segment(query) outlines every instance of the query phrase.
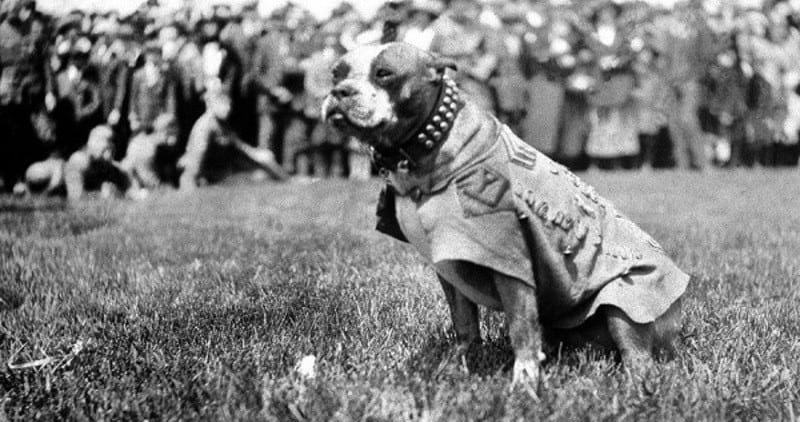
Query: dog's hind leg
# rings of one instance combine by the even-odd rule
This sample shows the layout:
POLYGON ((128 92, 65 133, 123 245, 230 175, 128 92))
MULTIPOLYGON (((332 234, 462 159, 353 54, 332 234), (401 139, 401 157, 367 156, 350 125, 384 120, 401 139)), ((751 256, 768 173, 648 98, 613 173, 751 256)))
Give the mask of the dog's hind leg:
POLYGON ((494 277, 495 285, 501 300, 503 309, 506 315, 510 340, 515 356, 513 368, 512 386, 523 386, 532 396, 536 397, 540 379, 540 363, 542 356, 542 333, 539 322, 538 307, 535 288, 517 279, 496 273, 494 277))
POLYGON ((635 373, 640 373, 652 366, 652 354, 655 336, 654 323, 641 324, 634 322, 619 308, 612 306, 603 306, 604 311, 610 335, 621 355, 623 363, 628 371, 635 373))
POLYGON ((671 305, 669 309, 654 322, 654 345, 657 351, 667 358, 673 358, 676 353, 674 344, 682 327, 682 300, 680 297, 671 305))
POLYGON ((441 276, 437 276, 441 285, 450 310, 453 325, 460 348, 468 348, 470 344, 480 341, 479 315, 479 310, 477 305, 461 293, 451 284, 441 276))
POLYGON ((646 324, 639 324, 633 321, 620 309, 612 306, 603 307, 610 334, 621 355, 624 364, 632 371, 638 372, 651 366, 653 361, 653 353, 659 351, 670 357, 675 355, 674 342, 681 328, 681 318, 682 306, 681 299, 677 299, 667 311, 653 322, 646 324))

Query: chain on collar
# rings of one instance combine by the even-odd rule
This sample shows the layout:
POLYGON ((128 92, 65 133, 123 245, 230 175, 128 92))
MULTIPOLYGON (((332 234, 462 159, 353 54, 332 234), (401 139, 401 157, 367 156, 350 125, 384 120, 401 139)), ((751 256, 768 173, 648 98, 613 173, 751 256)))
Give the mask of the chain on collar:
POLYGON ((390 148, 371 146, 372 158, 382 172, 389 171, 407 172, 417 168, 419 160, 441 145, 446 140, 458 113, 464 107, 464 102, 458 91, 455 81, 443 74, 441 81, 440 91, 434 111, 419 129, 397 147, 390 148))

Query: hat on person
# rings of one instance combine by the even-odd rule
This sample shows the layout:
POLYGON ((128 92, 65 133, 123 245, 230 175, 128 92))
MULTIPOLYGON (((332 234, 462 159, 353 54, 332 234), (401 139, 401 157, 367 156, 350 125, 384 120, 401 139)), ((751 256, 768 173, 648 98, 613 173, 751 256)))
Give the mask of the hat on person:
POLYGON ((498 17, 504 22, 524 22, 526 18, 530 8, 518 3, 506 3, 501 5, 497 11, 498 17))
POLYGON ((11 16, 16 15, 19 11, 32 4, 35 8, 35 0, 6 0, 4 1, 0 1, 0 16, 6 15, 7 16, 11 16))
POLYGON ((81 25, 82 17, 78 15, 74 14, 68 14, 57 21, 56 26, 56 33, 59 34, 66 32, 72 29, 79 29, 81 25))
POLYGON ((406 18, 406 14, 410 9, 410 1, 388 1, 381 6, 376 13, 375 19, 384 21, 400 23, 406 18))
POLYGON ((70 53, 72 49, 72 44, 69 39, 64 39, 62 40, 56 44, 56 48, 55 50, 57 55, 60 56, 64 56, 70 53))
POLYGON ((411 10, 417 12, 422 12, 437 16, 443 13, 445 9, 443 2, 436 0, 414 0, 411 4, 411 10))
POLYGON ((116 19, 113 19, 109 17, 104 17, 99 19, 92 29, 92 35, 113 35, 117 33, 119 28, 119 25, 116 19))
POLYGON ((154 39, 151 39, 146 42, 145 42, 143 50, 144 53, 155 53, 160 54, 162 50, 162 46, 158 41, 154 39))
POLYGON ((92 48, 92 43, 90 39, 84 36, 77 39, 75 43, 72 47, 72 53, 82 55, 88 55, 92 48))

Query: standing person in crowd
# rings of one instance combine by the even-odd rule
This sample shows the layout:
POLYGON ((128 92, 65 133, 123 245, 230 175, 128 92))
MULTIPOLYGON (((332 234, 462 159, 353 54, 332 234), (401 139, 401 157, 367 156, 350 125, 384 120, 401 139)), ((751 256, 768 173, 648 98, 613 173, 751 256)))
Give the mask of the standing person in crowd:
POLYGON ((740 35, 738 40, 742 53, 742 66, 746 79, 746 97, 747 111, 744 123, 745 146, 742 163, 748 166, 759 166, 763 163, 767 155, 768 147, 775 133, 774 109, 779 107, 773 86, 776 76, 775 68, 769 65, 768 51, 771 46, 766 38, 768 20, 761 14, 754 11, 745 15, 744 25, 745 29, 740 35))
POLYGON ((504 26, 500 31, 504 49, 498 54, 498 64, 489 82, 495 98, 497 116, 516 133, 521 133, 522 125, 530 100, 525 77, 522 71, 522 39, 526 30, 525 26, 521 20, 524 15, 520 9, 509 5, 506 10, 503 10, 500 17, 504 26))
POLYGON ((656 151, 659 146, 665 144, 669 137, 667 125, 670 100, 670 88, 659 71, 661 58, 650 48, 643 48, 636 56, 633 68, 635 72, 638 85, 633 93, 638 113, 637 120, 638 138, 641 152, 639 164, 643 170, 651 169, 657 163, 656 151))
POLYGON ((32 116, 41 110, 44 99, 45 87, 45 34, 42 17, 36 13, 36 3, 32 0, 6 0, 1 4, 0 23, 0 131, 4 140, 0 143, 0 191, 11 189, 22 180, 23 173, 29 164, 42 157, 43 148, 32 123, 32 116))
POLYGON ((240 58, 242 69, 242 79, 240 84, 239 131, 242 139, 251 144, 257 146, 268 145, 272 130, 271 120, 262 121, 259 103, 264 92, 260 83, 260 73, 270 66, 269 57, 265 50, 270 47, 263 44, 264 38, 262 34, 262 21, 254 4, 245 6, 241 13, 240 19, 233 19, 223 30, 220 37, 223 43, 231 46, 233 52, 240 58), (261 140, 261 136, 266 136, 266 141, 261 140))
POLYGON ((520 137, 525 141, 544 153, 559 160, 570 167, 574 165, 577 157, 583 154, 587 130, 588 122, 582 125, 578 117, 585 115, 588 107, 584 91, 580 89, 572 89, 571 79, 582 71, 577 64, 578 52, 574 49, 581 48, 577 32, 573 30, 567 16, 568 11, 558 9, 549 11, 538 7, 525 16, 529 27, 523 38, 521 63, 527 81, 525 90, 529 100, 524 118, 520 125, 520 137))
POLYGON ((204 91, 220 91, 231 99, 233 110, 232 116, 234 116, 232 124, 236 131, 241 131, 239 117, 242 71, 242 63, 240 57, 232 47, 221 39, 221 33, 227 22, 227 16, 218 16, 212 12, 211 16, 204 19, 199 22, 204 91))
POLYGON ((788 101, 792 98, 794 87, 789 88, 785 86, 787 72, 795 72, 799 64, 798 58, 800 45, 796 32, 793 38, 785 16, 777 7, 769 17, 751 14, 749 33, 741 38, 748 63, 752 73, 748 87, 748 105, 750 110, 746 127, 748 135, 752 136, 752 143, 757 151, 755 163, 763 165, 775 165, 780 159, 776 151, 783 150, 785 155, 792 153, 783 146, 790 142, 796 143, 797 134, 792 132, 790 119, 787 113, 788 101))
POLYGON ((475 0, 453 0, 448 5, 448 9, 433 23, 432 27, 435 34, 431 46, 431 51, 455 60, 458 71, 454 76, 460 87, 479 107, 493 112, 496 108, 488 83, 498 63, 497 52, 502 50, 502 42, 495 32, 479 22, 480 6, 475 0))
POLYGON ((171 116, 175 116, 176 98, 175 85, 166 71, 161 54, 161 46, 154 42, 150 42, 145 46, 144 55, 144 64, 133 73, 131 87, 129 121, 134 134, 141 132, 147 133, 152 132, 156 118, 164 114, 171 116))
MULTIPOLYGON (((145 45, 144 49, 142 66, 134 71, 130 85, 129 120, 132 137, 131 142, 138 138, 150 139, 154 132, 167 130, 163 128, 156 128, 156 120, 160 118, 168 120, 172 124, 176 119, 178 88, 177 78, 171 70, 169 64, 164 62, 162 55, 162 47, 154 39, 145 45)), ((180 154, 175 142, 166 143, 162 142, 157 149, 159 157, 159 170, 160 182, 169 183, 177 183, 177 171, 175 164, 180 154)), ((126 151, 131 151, 130 145, 126 145, 126 151)))
POLYGON ((296 9, 291 8, 286 11, 287 20, 280 30, 283 46, 281 52, 285 52, 279 74, 279 83, 272 90, 277 106, 277 117, 281 130, 281 154, 284 166, 289 172, 301 176, 309 176, 312 170, 311 163, 305 153, 310 144, 310 133, 312 121, 306 114, 306 106, 309 94, 305 90, 306 71, 301 64, 303 60, 310 56, 313 49, 311 42, 314 28, 308 18, 299 13, 296 9))
POLYGON ((587 152, 593 164, 602 169, 612 169, 618 167, 629 169, 635 167, 639 152, 637 105, 633 96, 636 81, 631 64, 631 60, 627 37, 618 26, 622 11, 621 7, 613 2, 600 7, 592 16, 593 31, 589 40, 593 43, 600 75, 597 90, 588 98, 592 107, 591 120, 591 129, 587 143, 587 152))
POLYGON ((204 111, 203 92, 205 88, 202 55, 197 41, 188 35, 186 27, 178 22, 174 22, 163 27, 159 32, 159 42, 162 46, 162 59, 167 63, 168 71, 175 86, 175 113, 177 129, 177 138, 176 147, 180 152, 185 148, 189 135, 194 123, 204 111))
POLYGON ((127 142, 131 135, 131 131, 129 119, 130 89, 132 74, 136 67, 140 54, 140 46, 134 40, 133 28, 129 23, 122 21, 110 33, 110 43, 99 60, 101 82, 100 86, 105 120, 113 128, 114 136, 115 152, 120 153, 125 151, 127 142))
POLYGON ((778 4, 770 15, 770 37, 776 46, 779 66, 779 93, 782 97, 785 106, 781 140, 776 146, 775 155, 775 164, 782 166, 796 166, 800 157, 800 30, 790 25, 792 11, 787 4, 778 4))
POLYGON ((748 108, 746 101, 747 91, 747 79, 743 73, 741 57, 737 42, 737 35, 735 31, 727 30, 722 33, 719 42, 719 48, 714 61, 709 66, 704 82, 705 114, 704 123, 706 131, 717 136, 717 141, 713 147, 714 155, 714 162, 718 165, 728 165, 735 166, 741 163, 743 149, 747 142, 746 137, 745 124, 748 108))
POLYGON ((55 90, 56 104, 54 112, 56 122, 58 147, 62 157, 68 157, 86 143, 90 130, 102 122, 101 96, 98 83, 100 78, 97 69, 89 63, 89 54, 91 47, 91 41, 85 37, 79 37, 72 46, 66 40, 56 49, 60 51, 67 50, 66 63, 55 75, 55 90))
POLYGON ((300 63, 305 73, 304 84, 306 95, 305 99, 304 114, 311 126, 310 135, 310 144, 304 155, 311 162, 316 176, 326 176, 343 177, 345 170, 344 144, 346 139, 336 129, 321 120, 322 101, 332 87, 331 74, 329 70, 341 53, 335 32, 320 31, 317 36, 321 47, 300 63))
POLYGON ((656 18, 656 27, 654 44, 655 50, 665 58, 665 69, 664 74, 672 90, 672 98, 668 120, 669 133, 673 144, 673 153, 678 167, 705 170, 707 162, 704 147, 704 137, 698 116, 702 92, 700 82, 713 51, 712 39, 707 25, 694 5, 677 5, 674 12, 656 18))

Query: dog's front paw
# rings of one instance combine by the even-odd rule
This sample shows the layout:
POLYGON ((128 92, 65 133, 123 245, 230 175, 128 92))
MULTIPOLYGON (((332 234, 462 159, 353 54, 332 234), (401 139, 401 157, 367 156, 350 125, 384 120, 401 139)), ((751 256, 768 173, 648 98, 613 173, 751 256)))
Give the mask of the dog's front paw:
POLYGON ((526 393, 535 400, 538 400, 538 393, 540 384, 541 370, 539 360, 536 358, 516 359, 513 366, 513 371, 511 386, 512 390, 518 389, 526 393))
POLYGON ((469 367, 467 361, 468 356, 471 350, 480 344, 480 341, 466 341, 464 342, 459 342, 453 349, 448 352, 440 363, 435 373, 435 376, 439 376, 443 373, 450 372, 457 372, 465 374, 469 373, 469 367))

